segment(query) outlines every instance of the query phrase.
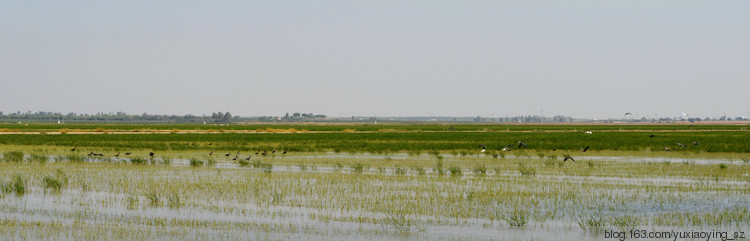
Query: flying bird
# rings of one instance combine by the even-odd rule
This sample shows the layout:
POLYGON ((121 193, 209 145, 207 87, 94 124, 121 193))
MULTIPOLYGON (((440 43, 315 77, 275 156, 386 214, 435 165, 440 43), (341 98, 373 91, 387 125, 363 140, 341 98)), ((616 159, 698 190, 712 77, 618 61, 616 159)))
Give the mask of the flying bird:
POLYGON ((666 146, 664 146, 665 151, 672 151, 672 149, 671 149, 666 146))
POLYGON ((527 144, 523 142, 520 142, 519 140, 518 148, 525 147, 523 148, 527 147, 527 144))
POLYGON ((584 148, 579 148, 583 151, 581 152, 586 152, 589 148, 591 146, 587 146, 584 148))
POLYGON ((574 158, 570 157, 572 156, 566 155, 565 156, 565 157, 563 161, 572 160, 570 161, 575 161, 574 158))
POLYGON ((679 146, 685 148, 687 148, 687 145, 683 144, 678 142, 679 143, 675 143, 679 146))
POLYGON ((631 114, 633 113, 627 112, 623 115, 633 115, 631 114))

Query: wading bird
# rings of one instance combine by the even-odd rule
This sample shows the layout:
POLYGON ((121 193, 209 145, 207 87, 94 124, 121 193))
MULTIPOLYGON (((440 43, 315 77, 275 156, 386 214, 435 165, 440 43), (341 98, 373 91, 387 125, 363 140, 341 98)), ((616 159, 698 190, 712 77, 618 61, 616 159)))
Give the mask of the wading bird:
POLYGON ((154 157, 155 155, 155 153, 154 152, 150 152, 149 155, 150 157, 154 157))
POLYGON ((652 138, 655 137, 655 136, 656 135, 652 134, 648 137, 652 138))
POLYGON ((670 147, 664 146, 665 151, 672 151, 672 149, 668 148, 670 147))
POLYGON ((287 151, 285 149, 282 154, 283 155, 287 153, 287 151))
POLYGON ((252 156, 253 155, 249 155, 246 159, 245 157, 245 160, 250 160, 252 156))
POLYGON ((115 156, 115 157, 119 157, 120 153, 119 151, 115 156))
POLYGON ((687 145, 683 144, 678 142, 679 143, 675 143, 679 146, 685 148, 687 148, 687 145))
POLYGON ((589 130, 588 130, 583 133, 587 134, 593 134, 593 132, 589 130))
POLYGON ((212 145, 213 143, 212 142, 207 145, 212 145))
POLYGON ((212 150, 209 154, 210 156, 213 155, 213 151, 212 150))
POLYGON ((230 153, 226 153, 225 156, 225 157, 229 157, 230 155, 230 153))
POLYGON ((77 147, 78 146, 75 147, 69 151, 76 151, 77 147))
POLYGON ((700 144, 697 142, 692 142, 692 144, 697 146, 698 145, 700 144))
POLYGON ((130 152, 126 152, 125 155, 130 155, 132 153, 130 152))
POLYGON ((485 152, 486 150, 486 145, 484 144, 480 144, 479 147, 483 147, 482 148, 481 152, 485 152))
POLYGON ((236 157, 232 158, 232 160, 237 160, 238 156, 234 156, 236 157))

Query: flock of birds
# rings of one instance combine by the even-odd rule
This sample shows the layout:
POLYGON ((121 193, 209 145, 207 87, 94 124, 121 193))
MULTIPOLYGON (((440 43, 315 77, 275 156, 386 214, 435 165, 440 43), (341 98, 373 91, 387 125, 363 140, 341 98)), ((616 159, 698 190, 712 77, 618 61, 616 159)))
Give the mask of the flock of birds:
MULTIPOLYGON (((256 155, 267 156, 269 153, 267 150, 263 150, 262 152, 259 150, 254 153, 256 155)), ((97 156, 102 157, 105 155, 102 153, 96 153, 92 151, 86 155, 89 156, 97 156)), ((241 151, 237 151, 235 157, 230 159, 232 160, 236 160, 239 158, 240 152, 241 151)), ((156 154, 153 152, 149 152, 149 157, 154 158, 156 154)), ((70 149, 71 152, 75 152, 77 150, 77 146, 73 147, 75 148, 70 149)), ((231 156, 231 152, 224 154, 225 158, 231 156)), ((273 149, 270 153, 272 154, 278 153, 276 149, 273 149)), ((286 150, 283 150, 281 154, 282 156, 288 153, 286 150)), ((132 154, 132 152, 127 152, 123 155, 128 156, 132 154)), ((250 155, 246 158, 243 159, 245 160, 249 160, 253 157, 250 155)), ((115 157, 119 157, 121 153, 122 152, 118 152, 118 153, 113 156, 115 157)), ((214 152, 213 150, 207 155, 211 156, 215 153, 214 152)), ((195 142, 191 143, 188 143, 188 145, 195 145, 195 142)), ((213 143, 209 143, 208 145, 213 145, 213 143)))
MULTIPOLYGON (((505 145, 503 148, 498 148, 497 151, 512 151, 512 148, 527 148, 529 146, 525 142, 519 141, 518 142, 517 146, 514 144, 505 145)), ((484 144, 480 144, 479 147, 482 147, 481 152, 484 153, 487 151, 487 146, 484 144)), ((564 161, 570 160, 575 162, 575 159, 569 155, 565 155, 564 161)), ((683 149, 687 149, 689 145, 683 144, 678 142, 677 145, 683 149)), ((590 146, 579 148, 583 153, 589 150, 590 146)), ((664 150, 668 152, 673 150, 669 147, 664 145, 664 150)), ((692 142, 692 145, 697 146, 701 144, 698 142, 692 142)), ((588 130, 583 132, 586 134, 592 134, 594 133, 588 130)), ((653 138, 657 135, 651 134, 648 138, 653 138)), ((552 149, 552 151, 556 151, 556 149, 552 149)))

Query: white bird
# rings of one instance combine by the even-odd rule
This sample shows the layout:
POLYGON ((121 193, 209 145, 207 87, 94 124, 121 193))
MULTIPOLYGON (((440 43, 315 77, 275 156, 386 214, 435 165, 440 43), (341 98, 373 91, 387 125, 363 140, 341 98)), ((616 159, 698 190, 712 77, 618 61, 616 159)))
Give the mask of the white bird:
POLYGON ((594 132, 590 131, 586 131, 583 133, 587 134, 591 134, 594 132))

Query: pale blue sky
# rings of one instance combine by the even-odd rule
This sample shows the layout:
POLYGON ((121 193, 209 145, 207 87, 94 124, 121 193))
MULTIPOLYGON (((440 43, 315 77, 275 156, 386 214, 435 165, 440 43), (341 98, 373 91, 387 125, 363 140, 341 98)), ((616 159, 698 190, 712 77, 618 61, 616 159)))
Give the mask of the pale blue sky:
POLYGON ((750 1, 119 1, 3 1, 0 5, 0 111, 111 112, 181 114, 210 114, 217 111, 229 111, 236 115, 282 115, 286 112, 310 112, 338 116, 364 115, 393 116, 506 116, 537 114, 598 118, 621 117, 626 111, 651 118, 681 115, 681 111, 696 117, 750 114, 750 1))

